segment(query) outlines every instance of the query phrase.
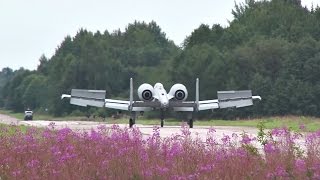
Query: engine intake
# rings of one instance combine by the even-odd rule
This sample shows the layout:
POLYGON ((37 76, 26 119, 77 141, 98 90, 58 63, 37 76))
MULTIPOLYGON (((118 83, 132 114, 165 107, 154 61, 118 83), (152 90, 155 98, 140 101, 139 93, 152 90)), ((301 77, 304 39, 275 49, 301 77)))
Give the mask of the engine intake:
POLYGON ((152 86, 149 84, 145 83, 141 85, 140 85, 138 89, 138 95, 140 100, 145 101, 149 101, 153 100, 154 90, 152 86))
POLYGON ((185 101, 187 99, 188 93, 186 87, 182 84, 174 84, 171 88, 169 92, 169 95, 173 96, 176 100, 181 101, 185 101))

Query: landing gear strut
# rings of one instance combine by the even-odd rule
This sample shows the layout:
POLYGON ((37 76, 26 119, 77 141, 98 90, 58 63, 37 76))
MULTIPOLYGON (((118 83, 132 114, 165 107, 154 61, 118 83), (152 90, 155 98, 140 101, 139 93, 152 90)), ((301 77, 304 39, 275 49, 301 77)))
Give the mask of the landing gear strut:
POLYGON ((164 112, 163 111, 159 112, 162 113, 160 115, 161 123, 161 127, 165 126, 164 125, 164 112))
POLYGON ((136 112, 132 112, 131 115, 131 116, 129 120, 129 127, 132 128, 132 127, 135 123, 136 116, 136 112))
POLYGON ((189 128, 193 128, 193 113, 190 113, 188 116, 188 120, 189 128))
POLYGON ((193 128, 193 119, 192 118, 188 120, 190 121, 188 123, 190 128, 193 128))

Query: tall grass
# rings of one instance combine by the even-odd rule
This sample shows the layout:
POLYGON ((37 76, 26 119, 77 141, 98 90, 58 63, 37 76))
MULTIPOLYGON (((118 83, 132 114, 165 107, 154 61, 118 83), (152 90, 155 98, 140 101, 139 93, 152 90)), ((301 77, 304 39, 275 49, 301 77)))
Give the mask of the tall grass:
POLYGON ((187 127, 183 126, 180 133, 166 138, 160 138, 160 128, 155 127, 152 135, 147 137, 142 135, 138 128, 127 129, 114 125, 110 128, 103 126, 89 132, 75 132, 67 128, 56 131, 53 123, 47 129, 28 128, 26 132, 22 132, 19 128, 15 128, 15 134, 9 133, 7 127, 1 127, 0 144, 0 179, 320 179, 320 130, 304 137, 300 134, 290 132, 287 128, 275 129, 263 135, 263 145, 261 151, 254 145, 259 139, 251 138, 247 134, 226 136, 220 139, 216 138, 214 129, 210 129, 207 133, 207 137, 205 142, 199 138, 192 138, 191 133, 187 127), (305 137, 305 146, 301 147, 295 142, 305 137))

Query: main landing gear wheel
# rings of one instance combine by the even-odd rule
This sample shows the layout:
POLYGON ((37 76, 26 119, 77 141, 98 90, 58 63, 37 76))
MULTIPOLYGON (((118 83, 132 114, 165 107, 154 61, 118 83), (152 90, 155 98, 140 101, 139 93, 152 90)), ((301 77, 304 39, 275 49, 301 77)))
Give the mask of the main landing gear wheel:
POLYGON ((164 121, 165 120, 161 119, 161 127, 165 126, 164 125, 164 121))
POLYGON ((193 128, 193 119, 189 119, 188 125, 189 123, 189 128, 193 128))
POLYGON ((189 128, 193 128, 193 117, 194 115, 192 111, 190 114, 189 112, 187 119, 188 117, 188 121, 187 122, 189 126, 189 128))
POLYGON ((135 123, 133 119, 131 117, 129 120, 129 127, 132 128, 132 127, 135 123))
POLYGON ((132 128, 132 127, 135 123, 136 115, 135 111, 134 113, 133 111, 129 120, 129 127, 132 128))

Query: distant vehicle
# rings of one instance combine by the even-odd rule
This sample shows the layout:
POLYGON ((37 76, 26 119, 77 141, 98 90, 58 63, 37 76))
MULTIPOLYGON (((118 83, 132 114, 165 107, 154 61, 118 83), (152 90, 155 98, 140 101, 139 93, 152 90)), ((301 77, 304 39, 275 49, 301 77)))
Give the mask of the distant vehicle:
POLYGON ((188 122, 191 129, 193 126, 193 112, 213 109, 234 107, 238 108, 253 105, 253 99, 257 99, 261 100, 261 96, 252 96, 251 90, 237 91, 217 91, 218 99, 208 100, 199 100, 199 79, 196 79, 196 92, 194 101, 186 101, 188 94, 186 87, 181 84, 177 84, 173 85, 168 94, 161 83, 156 83, 153 88, 150 84, 143 83, 145 84, 140 85, 137 91, 140 101, 133 101, 133 83, 131 77, 130 82, 130 99, 126 101, 122 100, 109 99, 105 99, 106 90, 90 90, 72 89, 71 95, 66 94, 62 94, 61 99, 66 98, 70 98, 70 103, 75 105, 84 106, 88 106, 105 107, 114 109, 130 111, 131 117, 129 120, 129 126, 131 127, 135 124, 136 112, 141 112, 155 110, 160 110, 161 128, 164 124, 164 112, 168 110, 188 112, 190 117, 188 122))
POLYGON ((29 109, 28 108, 25 112, 24 120, 33 120, 33 111, 29 109))

